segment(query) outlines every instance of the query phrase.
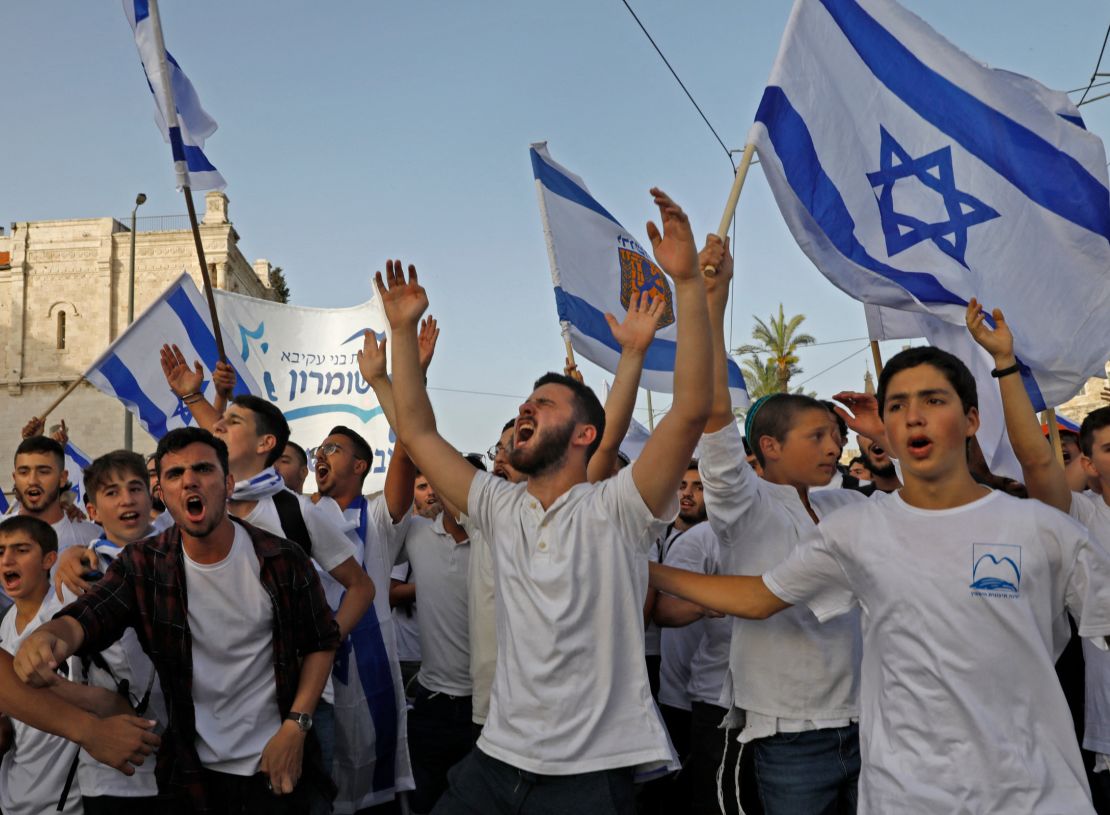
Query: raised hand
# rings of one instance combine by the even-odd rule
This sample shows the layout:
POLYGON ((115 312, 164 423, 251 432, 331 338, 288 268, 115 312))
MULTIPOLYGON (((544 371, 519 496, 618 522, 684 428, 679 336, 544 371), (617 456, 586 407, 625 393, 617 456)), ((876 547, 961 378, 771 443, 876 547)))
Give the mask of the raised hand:
POLYGON ((675 281, 691 279, 699 274, 696 246, 688 218, 679 205, 658 188, 652 188, 651 192, 659 209, 663 229, 661 233, 658 227, 651 220, 647 224, 647 234, 652 245, 655 258, 664 271, 675 281))
POLYGON ((730 251, 730 240, 726 237, 723 242, 716 234, 711 233, 707 236, 705 245, 698 256, 698 264, 703 273, 708 303, 711 309, 716 309, 722 315, 727 304, 729 289, 734 270, 733 258, 730 251), (712 275, 705 274, 707 268, 714 268, 716 272, 712 275))
POLYGON ((421 370, 426 374, 433 357, 440 332, 435 317, 430 315, 421 321, 418 335, 419 361, 421 370))
POLYGON ((21 433, 21 438, 25 439, 35 436, 42 435, 45 427, 45 423, 43 419, 36 417, 32 417, 23 427, 21 433))
POLYGON ((387 374, 387 338, 383 335, 381 342, 377 341, 374 332, 367 330, 364 335, 363 348, 357 353, 359 370, 366 382, 371 383, 386 378, 387 374))
POLYGON ((63 418, 50 435, 50 437, 64 447, 67 445, 69 440, 67 427, 63 418))
POLYGON ((568 357, 566 357, 563 371, 564 375, 577 381, 584 384, 584 377, 576 364, 568 357))
POLYGON ((160 359, 163 372, 167 382, 173 392, 179 399, 199 392, 203 379, 203 369, 199 360, 195 361, 193 369, 189 367, 182 352, 178 346, 163 344, 160 354, 160 359))
POLYGON ((976 342, 991 354, 997 364, 1001 362, 1005 368, 1015 363, 1013 336, 1000 309, 994 309, 991 314, 995 323, 993 331, 986 322, 986 315, 977 299, 972 298, 967 307, 965 318, 969 331, 976 342))
POLYGON ((624 350, 645 352, 653 340, 665 307, 665 299, 648 292, 637 292, 632 295, 624 321, 619 323, 612 314, 606 313, 605 318, 614 337, 624 350))
POLYGON ((215 387, 217 396, 225 400, 231 399, 237 380, 236 374, 232 366, 226 362, 220 359, 217 363, 212 375, 212 381, 215 387))
POLYGON ((848 408, 835 407, 835 411, 845 422, 849 429, 869 439, 882 442, 884 447, 889 447, 885 443, 885 430, 882 420, 879 415, 877 398, 873 395, 865 393, 844 391, 833 395, 832 399, 848 408))
POLYGON ((408 280, 406 281, 401 260, 387 261, 384 279, 381 272, 376 272, 374 281, 387 318, 394 329, 404 326, 416 325, 428 306, 428 297, 423 287, 419 284, 415 266, 410 263, 408 280))

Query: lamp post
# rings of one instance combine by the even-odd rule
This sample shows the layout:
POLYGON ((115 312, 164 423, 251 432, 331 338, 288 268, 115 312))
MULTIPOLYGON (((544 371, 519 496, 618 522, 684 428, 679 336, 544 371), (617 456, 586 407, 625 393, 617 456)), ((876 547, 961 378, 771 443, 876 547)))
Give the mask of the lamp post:
MULTIPOLYGON (((144 193, 140 193, 136 196, 134 208, 131 213, 130 255, 128 285, 128 295, 127 326, 131 325, 134 319, 135 270, 137 215, 137 209, 148 199, 144 193)), ((131 411, 125 408, 124 443, 124 449, 130 452, 133 448, 133 417, 131 411)))

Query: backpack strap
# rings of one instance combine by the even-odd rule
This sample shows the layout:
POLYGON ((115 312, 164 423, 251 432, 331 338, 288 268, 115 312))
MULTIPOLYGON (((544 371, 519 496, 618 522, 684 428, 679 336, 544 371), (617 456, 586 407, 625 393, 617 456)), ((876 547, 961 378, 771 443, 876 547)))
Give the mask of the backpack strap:
POLYGON ((295 494, 287 490, 281 490, 272 496, 285 537, 301 546, 305 553, 311 556, 312 543, 301 509, 300 502, 295 494))

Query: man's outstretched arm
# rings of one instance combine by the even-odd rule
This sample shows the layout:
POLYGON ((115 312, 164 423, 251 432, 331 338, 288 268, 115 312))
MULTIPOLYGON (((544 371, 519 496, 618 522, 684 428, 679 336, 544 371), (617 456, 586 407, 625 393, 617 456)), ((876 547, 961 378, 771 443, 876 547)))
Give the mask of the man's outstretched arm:
POLYGON ((417 331, 420 318, 428 306, 427 294, 419 283, 415 267, 411 264, 407 281, 400 260, 387 262, 385 277, 380 272, 375 275, 375 284, 392 329, 393 395, 396 425, 395 430, 413 462, 427 476, 437 493, 464 512, 468 512, 469 493, 476 469, 439 435, 420 364, 420 352, 417 331))
POLYGON ((191 369, 178 345, 163 345, 159 355, 164 375, 171 390, 189 409, 199 426, 211 432, 221 417, 221 413, 208 401, 201 391, 203 380, 203 370, 199 360, 194 361, 194 365, 191 369))
MULTIPOLYGON (((1008 436, 1021 468, 1029 496, 1065 512, 1069 511, 1072 501, 1064 470, 1044 436, 1040 424, 1019 373, 1015 372, 998 378, 1008 436)), ((993 358, 996 370, 1007 370, 1017 365, 1013 344, 1013 336, 1000 309, 995 309, 992 315, 996 325, 993 330, 987 325, 986 316, 977 300, 972 298, 966 311, 966 323, 972 336, 993 358)))
POLYGON ((762 577, 738 575, 706 575, 649 562, 650 584, 658 590, 722 613, 747 619, 764 619, 791 606, 768 589, 762 577))
POLYGON ((656 259, 674 283, 676 305, 677 333, 673 399, 671 408, 653 432, 636 462, 632 466, 632 476, 638 491, 649 509, 658 517, 674 504, 677 488, 709 415, 711 395, 712 351, 705 288, 699 266, 696 246, 687 216, 677 204, 657 187, 652 192, 662 220, 663 233, 650 221, 647 230, 656 259))

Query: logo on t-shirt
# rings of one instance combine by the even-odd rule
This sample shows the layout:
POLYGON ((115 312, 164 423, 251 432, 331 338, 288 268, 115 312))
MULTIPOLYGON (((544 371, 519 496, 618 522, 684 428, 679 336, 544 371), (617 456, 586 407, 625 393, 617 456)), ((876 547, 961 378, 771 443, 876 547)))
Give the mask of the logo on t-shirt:
POLYGON ((1021 578, 1021 547, 1017 545, 1001 544, 973 543, 972 581, 970 585, 976 596, 999 596, 1016 597, 1019 593, 1021 578))

